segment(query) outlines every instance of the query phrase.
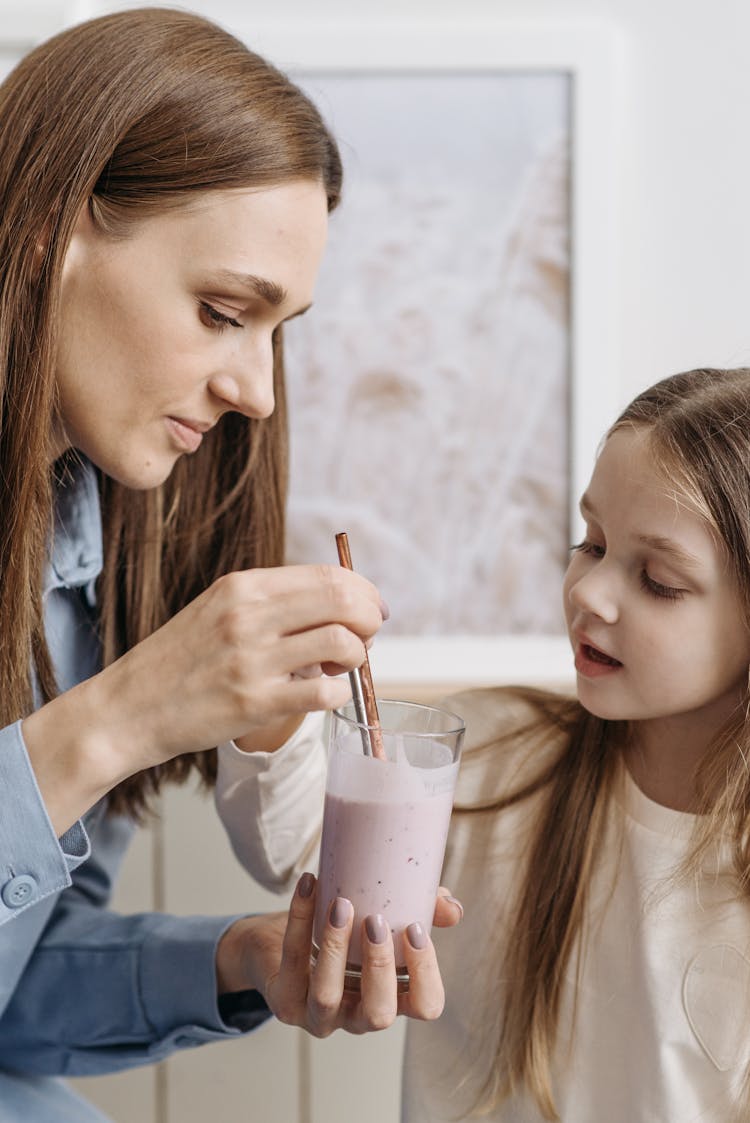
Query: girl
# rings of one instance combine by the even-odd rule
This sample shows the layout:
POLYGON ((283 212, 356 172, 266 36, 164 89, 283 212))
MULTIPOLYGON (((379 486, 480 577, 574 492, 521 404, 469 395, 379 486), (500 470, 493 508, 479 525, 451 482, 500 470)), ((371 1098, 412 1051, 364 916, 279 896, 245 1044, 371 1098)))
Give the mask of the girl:
POLYGON ((556 1119, 571 1123, 717 1123, 750 1118, 750 783, 747 772, 750 755, 750 370, 694 370, 667 379, 637 397, 608 432, 580 507, 587 531, 573 552, 563 585, 565 612, 577 676, 577 700, 524 688, 480 690, 453 697, 446 704, 466 719, 468 737, 446 863, 448 879, 468 908, 459 932, 437 942, 447 987, 446 1011, 438 1023, 408 1026, 402 1118, 408 1123, 438 1123, 480 1117, 501 1123, 532 1123, 556 1119))
POLYGON ((339 200, 341 168, 335 143, 311 103, 283 75, 217 27, 185 12, 145 9, 115 14, 72 28, 32 52, 0 87, 0 952, 0 1099, 4 1119, 31 1118, 37 1123, 94 1116, 48 1075, 101 1072, 159 1059, 177 1047, 234 1035, 275 1013, 322 1036, 341 1026, 358 1032, 388 1023, 398 1011, 432 1017, 442 991, 432 947, 414 950, 425 984, 398 1006, 391 961, 376 947, 360 1004, 341 1000, 351 905, 338 901, 319 970, 308 972, 313 886, 303 878, 287 918, 120 917, 105 911, 110 884, 135 820, 166 781, 181 781, 194 769, 211 784, 227 759, 278 747, 291 735, 303 754, 311 743, 302 716, 344 701, 348 684, 332 676, 358 665, 385 612, 375 587, 338 567, 281 568, 286 465, 281 325, 310 306, 329 213, 339 200))
POLYGON ((462 898, 472 905, 464 931, 442 949, 450 1001, 440 1024, 410 1033, 405 1067, 404 1116, 410 1123, 468 1118, 476 1108, 496 1121, 564 1120, 568 1123, 687 1123, 749 1118, 747 1077, 750 1058, 750 856, 748 852, 748 669, 750 665, 750 370, 694 370, 664 380, 635 399, 609 430, 581 505, 586 537, 574 548, 562 591, 577 676, 577 702, 528 690, 476 692, 450 702, 465 716, 476 751, 467 756, 447 867, 462 898))

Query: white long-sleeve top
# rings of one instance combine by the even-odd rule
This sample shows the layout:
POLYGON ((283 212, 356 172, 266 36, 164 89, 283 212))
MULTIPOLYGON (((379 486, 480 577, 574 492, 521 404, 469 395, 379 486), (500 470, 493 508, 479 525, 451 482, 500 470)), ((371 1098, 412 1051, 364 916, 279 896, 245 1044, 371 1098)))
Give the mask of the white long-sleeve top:
MULTIPOLYGON (((750 1054, 750 905, 739 900, 727 853, 697 882, 674 876, 687 853, 695 817, 658 805, 643 795, 624 768, 592 887, 578 981, 575 962, 567 966, 558 1050, 553 1058, 554 1098, 562 1123, 726 1123, 750 1118, 740 1104, 740 1089, 750 1054)), ((493 1067, 496 1039, 481 1015, 489 994, 502 1012, 501 958, 509 922, 509 908, 538 803, 532 798, 506 812, 478 816, 454 815, 443 879, 465 906, 465 919, 457 930, 433 932, 447 993, 446 1011, 436 1023, 410 1023, 404 1069, 403 1119, 409 1123, 467 1121, 482 1079, 493 1067)), ((493 744, 509 720, 498 692, 476 691, 450 703, 466 719, 470 744, 493 744)), ((500 747, 472 759, 465 754, 459 800, 495 793, 513 763, 500 747)), ((518 1096, 481 1117, 491 1123, 542 1123, 542 1115, 526 1096, 518 1096)))
POLYGON ((217 810, 238 860, 259 884, 272 891, 281 892, 289 888, 297 875, 305 868, 317 872, 317 851, 322 820, 327 760, 326 740, 327 714, 313 713, 307 715, 294 735, 276 752, 243 752, 231 743, 220 747, 214 798, 217 810))

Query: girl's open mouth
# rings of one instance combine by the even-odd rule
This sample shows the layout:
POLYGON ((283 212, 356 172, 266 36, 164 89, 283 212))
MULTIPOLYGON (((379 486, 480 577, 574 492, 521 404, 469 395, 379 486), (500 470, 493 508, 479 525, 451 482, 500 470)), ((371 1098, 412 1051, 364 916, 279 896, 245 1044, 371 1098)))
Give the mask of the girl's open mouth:
POLYGON ((581 644, 581 650, 585 658, 594 662, 615 667, 623 666, 619 661, 609 656, 588 644, 581 644))

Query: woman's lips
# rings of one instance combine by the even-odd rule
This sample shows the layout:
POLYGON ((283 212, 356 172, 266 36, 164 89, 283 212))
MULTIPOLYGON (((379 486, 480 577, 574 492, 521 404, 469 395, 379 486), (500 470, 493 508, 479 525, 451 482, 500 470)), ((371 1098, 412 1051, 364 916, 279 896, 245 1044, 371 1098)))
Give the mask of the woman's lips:
POLYGON ((194 452, 199 448, 203 438, 202 431, 185 421, 168 415, 166 420, 168 428, 176 443, 180 446, 183 451, 194 452))
POLYGON ((623 664, 587 642, 582 641, 577 644, 575 652, 575 667, 577 672, 589 678, 600 677, 604 675, 611 674, 621 668, 623 664))

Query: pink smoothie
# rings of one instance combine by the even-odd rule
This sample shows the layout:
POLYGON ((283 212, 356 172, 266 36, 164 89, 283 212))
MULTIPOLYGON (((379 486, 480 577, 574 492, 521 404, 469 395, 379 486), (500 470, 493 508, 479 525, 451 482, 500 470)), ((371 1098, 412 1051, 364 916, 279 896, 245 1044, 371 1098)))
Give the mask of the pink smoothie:
MULTIPOLYGON (((381 913, 393 932, 397 966, 403 966, 403 929, 417 920, 430 932, 443 859, 458 765, 450 761, 431 768, 414 767, 405 760, 394 762, 365 757, 356 743, 357 753, 337 752, 330 761, 322 837, 314 937, 316 945, 332 902, 338 895, 349 899, 356 910, 348 959, 352 968, 361 965, 361 926, 366 915, 381 913)), ((431 755, 428 745, 422 748, 423 758, 445 762, 446 747, 436 744, 431 755)))

